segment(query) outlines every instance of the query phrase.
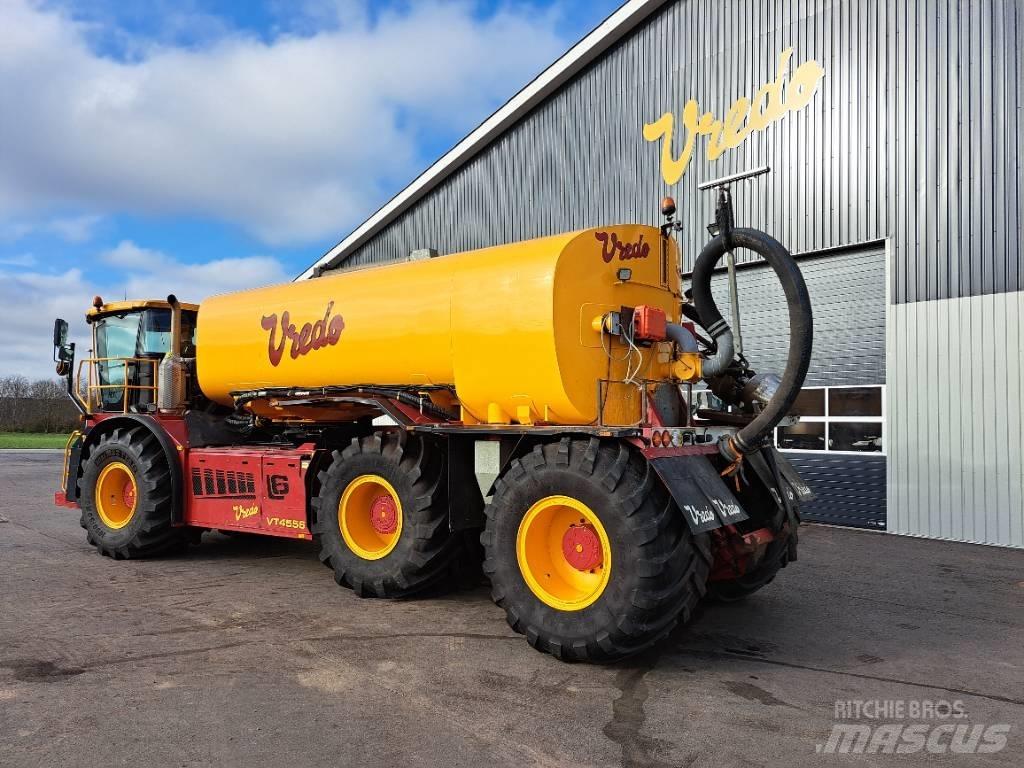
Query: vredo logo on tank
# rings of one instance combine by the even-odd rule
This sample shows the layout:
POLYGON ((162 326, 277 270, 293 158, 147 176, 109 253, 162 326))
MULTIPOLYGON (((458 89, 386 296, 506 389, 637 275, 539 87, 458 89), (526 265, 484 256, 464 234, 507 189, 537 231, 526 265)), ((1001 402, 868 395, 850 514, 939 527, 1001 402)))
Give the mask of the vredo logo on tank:
POLYGON ((596 240, 602 244, 602 258, 605 263, 610 263, 617 257, 619 261, 647 258, 650 251, 650 245, 644 242, 643 235, 639 236, 637 242, 633 243, 620 240, 615 232, 598 231, 594 233, 596 240))
POLYGON ((327 304, 323 317, 313 322, 307 322, 299 328, 291 319, 290 312, 286 310, 282 312, 279 318, 277 313, 263 316, 261 320, 262 328, 269 332, 268 343, 268 357, 271 364, 276 367, 281 363, 286 346, 290 340, 289 355, 293 360, 312 351, 337 344, 346 325, 341 314, 333 314, 334 301, 327 304))

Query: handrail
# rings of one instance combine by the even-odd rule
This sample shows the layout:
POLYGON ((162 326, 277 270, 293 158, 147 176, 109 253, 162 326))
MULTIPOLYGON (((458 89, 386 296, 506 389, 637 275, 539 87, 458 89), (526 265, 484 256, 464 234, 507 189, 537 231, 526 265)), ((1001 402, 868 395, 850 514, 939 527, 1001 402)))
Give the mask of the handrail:
POLYGON ((67 492, 70 458, 73 443, 82 436, 82 431, 75 429, 69 436, 65 446, 61 489, 63 493, 67 492))
POLYGON ((103 406, 102 393, 107 390, 121 390, 122 413, 128 413, 131 404, 129 394, 135 392, 151 392, 154 406, 158 398, 158 367, 161 360, 157 358, 121 357, 84 358, 79 363, 76 379, 76 388, 79 395, 86 402, 91 412, 103 406), (101 384, 96 366, 100 364, 106 364, 110 366, 122 365, 125 372, 123 383, 113 384, 101 384), (130 383, 128 373, 128 364, 149 365, 152 373, 151 384, 130 383), (87 366, 84 393, 83 390, 83 366, 87 366))

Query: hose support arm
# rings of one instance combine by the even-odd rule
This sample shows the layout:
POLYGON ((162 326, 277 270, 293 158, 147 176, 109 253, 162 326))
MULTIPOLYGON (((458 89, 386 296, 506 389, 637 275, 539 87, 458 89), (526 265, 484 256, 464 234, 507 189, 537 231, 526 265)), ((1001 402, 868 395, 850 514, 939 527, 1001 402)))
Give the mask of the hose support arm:
POLYGON ((767 234, 750 228, 735 228, 728 232, 728 241, 721 235, 715 237, 705 247, 696 260, 691 278, 693 300, 703 326, 718 344, 718 351, 703 363, 703 377, 707 379, 723 372, 732 363, 733 351, 732 332, 718 309, 711 290, 711 279, 716 266, 730 248, 746 248, 760 255, 776 274, 786 297, 789 319, 789 347, 786 366, 777 392, 754 420, 731 437, 722 439, 719 445, 720 453, 731 462, 737 462, 745 454, 756 448, 761 441, 789 412, 804 382, 810 362, 813 337, 813 319, 809 295, 802 274, 793 257, 783 245, 767 234))

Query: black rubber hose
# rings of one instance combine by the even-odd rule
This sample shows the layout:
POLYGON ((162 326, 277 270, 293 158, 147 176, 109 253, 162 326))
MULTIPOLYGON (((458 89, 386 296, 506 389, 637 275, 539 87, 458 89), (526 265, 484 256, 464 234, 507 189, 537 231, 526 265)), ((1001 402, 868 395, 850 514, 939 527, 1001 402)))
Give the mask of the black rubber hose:
MULTIPOLYGON (((732 248, 746 248, 762 256, 775 273, 784 291, 788 306, 790 331, 787 363, 779 388, 761 413, 749 424, 730 438, 720 442, 720 450, 727 459, 734 461, 757 446, 790 410, 803 385, 810 362, 813 337, 813 321, 810 301, 805 282, 796 261, 784 246, 766 233, 747 228, 736 228, 729 233, 732 248)), ((726 241, 720 234, 705 246, 694 265, 691 279, 694 302, 704 327, 717 338, 729 330, 715 302, 711 288, 712 272, 727 251, 726 241)))
POLYGON ((430 399, 402 390, 397 390, 394 395, 399 401, 411 406, 420 408, 434 417, 444 419, 450 421, 454 421, 460 418, 458 414, 442 407, 436 404, 430 399))

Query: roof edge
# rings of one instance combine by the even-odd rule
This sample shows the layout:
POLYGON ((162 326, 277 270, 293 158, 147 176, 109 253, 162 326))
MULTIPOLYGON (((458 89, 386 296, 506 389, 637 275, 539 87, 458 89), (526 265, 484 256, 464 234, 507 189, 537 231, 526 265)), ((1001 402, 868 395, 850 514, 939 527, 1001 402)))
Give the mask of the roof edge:
POLYGON ((312 277, 317 267, 332 266, 342 260, 348 252, 366 242, 408 208, 433 190, 499 135, 552 94, 664 4, 668 0, 629 0, 517 93, 346 237, 295 278, 296 281, 312 277))

